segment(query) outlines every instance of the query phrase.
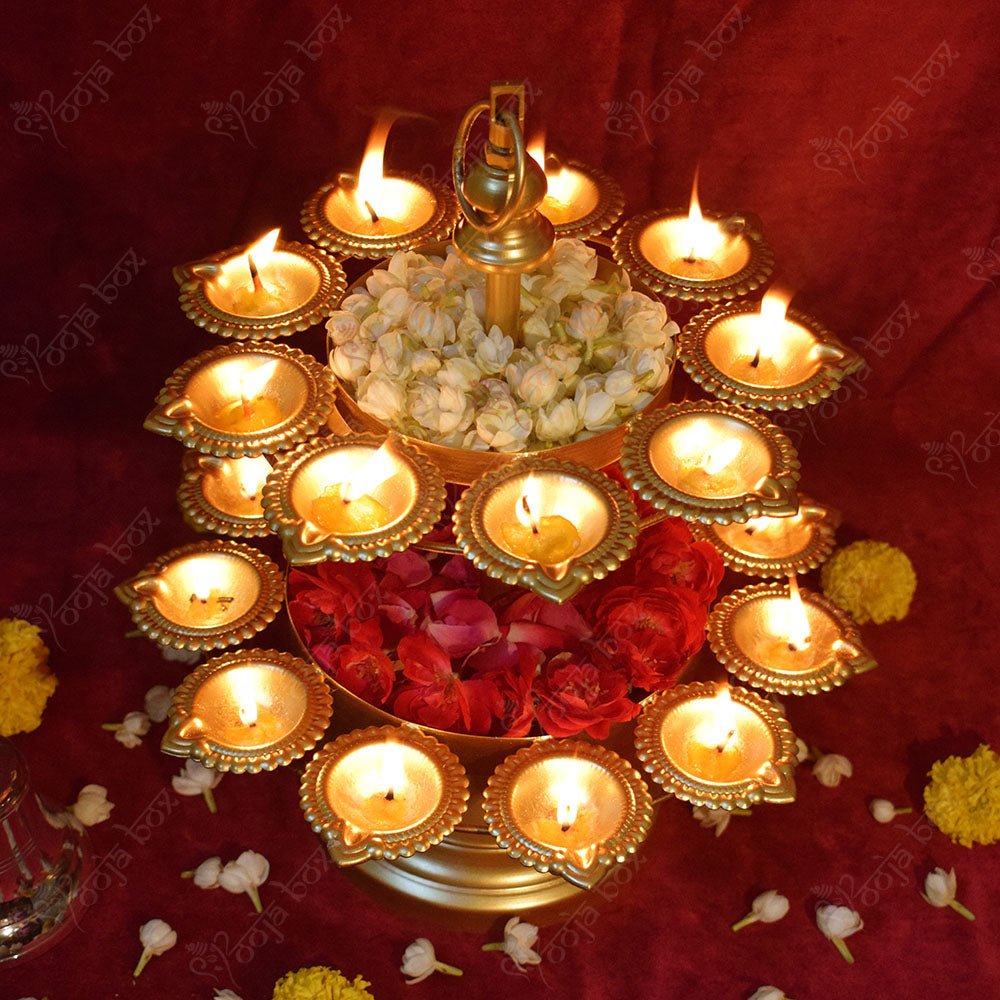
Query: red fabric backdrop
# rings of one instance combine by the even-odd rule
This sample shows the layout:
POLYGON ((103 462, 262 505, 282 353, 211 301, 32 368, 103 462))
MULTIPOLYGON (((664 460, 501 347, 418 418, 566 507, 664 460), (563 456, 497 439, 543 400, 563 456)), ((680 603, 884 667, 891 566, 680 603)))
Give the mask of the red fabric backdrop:
POLYGON ((288 884, 318 846, 295 802, 300 766, 276 774, 223 779, 214 818, 197 799, 182 799, 141 844, 135 827, 179 763, 158 753, 155 737, 129 752, 99 727, 140 706, 146 688, 184 675, 146 642, 124 640, 128 617, 106 589, 78 614, 46 631, 60 685, 37 732, 18 737, 37 789, 68 802, 87 781, 108 785, 115 814, 91 833, 98 856, 123 846, 133 859, 59 948, 22 966, 0 968, 0 995, 206 998, 223 985, 260 1000, 284 970, 321 962, 371 978, 375 995, 742 998, 769 981, 798 998, 986 996, 1000 979, 997 847, 958 848, 937 832, 926 844, 869 818, 866 801, 876 794, 915 806, 930 762, 998 738, 995 676, 998 297, 1000 258, 997 16, 995 4, 747 3, 736 18, 727 2, 418 3, 311 0, 287 5, 110 0, 103 4, 20 5, 5 21, 5 329, 0 353, 5 513, 0 609, 60 608, 92 570, 121 579, 167 548, 192 540, 173 503, 182 449, 140 430, 155 393, 174 366, 215 342, 179 313, 170 266, 281 226, 294 239, 300 204, 326 178, 358 164, 374 107, 393 104, 430 117, 400 122, 389 139, 389 166, 442 175, 460 114, 503 76, 530 82, 529 122, 546 126, 552 147, 608 169, 624 184, 629 212, 685 203, 698 160, 705 207, 757 211, 796 299, 868 356, 870 375, 790 427, 799 446, 808 493, 845 511, 843 538, 872 537, 900 545, 914 560, 920 584, 907 621, 864 629, 881 667, 827 696, 795 700, 789 719, 803 737, 854 761, 854 777, 826 790, 803 769, 794 806, 760 808, 715 839, 680 802, 668 801, 618 896, 596 901, 601 917, 584 931, 568 905, 541 938, 561 945, 524 978, 499 974, 499 958, 479 952, 485 935, 440 927, 371 897, 364 881, 333 870, 296 901, 265 885, 291 916, 247 957, 233 950, 254 919, 246 899, 198 890, 177 876, 207 855, 256 848, 271 858, 273 878, 288 884), (861 908, 867 927, 851 941, 858 964, 848 967, 812 923, 819 889, 851 878, 860 889, 895 848, 911 854, 861 908), (396 966, 407 942, 429 935, 444 959, 466 968, 464 980, 437 978, 405 992, 396 966), (957 867, 961 898, 979 917, 974 924, 923 903, 915 887, 931 866, 957 867), (172 922, 181 942, 131 983, 139 924, 155 916, 172 922), (763 888, 785 892, 793 907, 781 924, 728 931, 763 888), (45 354, 66 319, 84 304, 98 313, 92 339, 45 354), (143 265, 107 302, 92 292, 131 249, 143 265), (107 550, 145 510, 155 523, 122 563, 107 550), (254 100, 289 62, 301 78, 274 107, 254 100), (312 59, 306 43, 322 20, 344 21, 312 59), (99 93, 78 86, 98 63, 114 72, 99 93), (685 66, 691 87, 664 92, 685 66))

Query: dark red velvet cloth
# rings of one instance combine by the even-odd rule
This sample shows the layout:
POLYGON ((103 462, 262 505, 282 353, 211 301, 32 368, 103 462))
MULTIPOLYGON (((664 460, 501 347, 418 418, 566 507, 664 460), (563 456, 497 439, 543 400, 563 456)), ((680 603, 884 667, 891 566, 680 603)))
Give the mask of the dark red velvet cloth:
MULTIPOLYGON (((801 768, 797 802, 735 819, 720 839, 699 828, 682 802, 667 801, 616 899, 594 898, 599 917, 586 928, 573 900, 542 931, 542 947, 557 941, 541 967, 513 977, 480 944, 500 936, 440 926, 370 892, 365 880, 332 870, 296 901, 269 882, 262 894, 289 914, 248 953, 236 947, 255 919, 247 898, 199 890, 178 875, 207 856, 257 848, 271 859, 273 882, 290 883, 318 846, 296 803, 300 765, 253 777, 224 777, 213 817, 199 799, 178 799, 158 827, 140 823, 180 763, 157 752, 158 731, 128 751, 99 726, 141 706, 146 688, 184 676, 148 642, 124 639, 129 617, 104 586, 89 608, 45 631, 60 684, 37 731, 17 738, 39 790, 67 802, 89 781, 107 785, 115 813, 90 833, 99 858, 120 847, 132 857, 65 941, 30 963, 0 966, 0 996, 207 998, 217 986, 263 1000, 283 971, 321 962, 371 979, 375 996, 746 997, 761 983, 777 983, 795 998, 987 997, 1000 981, 1000 849, 958 847, 937 831, 925 843, 870 818, 866 802, 875 795, 918 808, 930 762, 997 739, 996 659, 998 262, 998 20, 995 3, 743 3, 742 25, 729 21, 727 2, 454 3, 339 2, 344 24, 314 59, 298 48, 333 7, 327 0, 278 5, 109 0, 105 4, 22 4, 5 14, 5 318, 2 393, 4 530, 0 609, 61 608, 88 573, 122 579, 168 548, 194 539, 174 505, 182 448, 140 429, 155 394, 175 365, 216 343, 178 310, 171 266, 250 238, 277 224, 295 239, 300 204, 326 178, 359 162, 373 107, 393 104, 431 117, 400 122, 389 139, 389 166, 443 175, 459 116, 500 77, 531 82, 530 124, 546 126, 552 147, 608 169, 623 182, 630 212, 685 203, 697 161, 705 207, 758 212, 797 300, 850 342, 863 337, 871 375, 791 427, 800 449, 805 490, 845 512, 841 537, 892 541, 912 557, 920 582, 907 620, 863 629, 880 668, 825 696, 794 699, 789 720, 806 740, 851 758, 855 776, 828 790, 801 768), (824 886, 871 885, 884 856, 909 851, 859 907, 867 926, 849 941, 858 962, 849 967, 816 929, 812 912, 824 886), (405 988, 397 967, 407 943, 422 934, 466 974, 405 988), (956 867, 960 898, 978 916, 975 924, 923 902, 916 887, 932 866, 956 867), (132 982, 140 923, 164 917, 179 931, 179 944, 132 982), (793 904, 782 923, 729 931, 761 889, 781 890, 793 904), (41 353, 81 305, 98 313, 91 335, 59 356, 41 353), (130 249, 144 264, 109 303, 91 292, 130 249), (61 104, 98 60, 114 74, 83 107, 61 104), (277 106, 250 105, 289 60, 301 77, 277 106), (156 524, 120 563, 108 549, 145 509, 156 524), (154 17, 151 32, 111 51, 139 8, 154 17), (691 89, 662 92, 686 65, 691 89)), ((319 349, 318 334, 292 341, 319 349)))

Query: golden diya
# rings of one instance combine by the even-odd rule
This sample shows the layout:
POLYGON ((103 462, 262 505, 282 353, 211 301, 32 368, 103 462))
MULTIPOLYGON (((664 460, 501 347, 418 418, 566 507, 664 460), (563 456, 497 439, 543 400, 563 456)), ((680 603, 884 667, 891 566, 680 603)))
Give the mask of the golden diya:
POLYGON ((283 603, 283 582, 280 568, 255 548, 238 542, 223 539, 195 543, 174 549, 157 558, 138 574, 116 587, 115 594, 130 610, 134 624, 149 638, 164 646, 190 650, 209 650, 234 645, 252 637, 274 620, 283 603))
POLYGON ((559 603, 571 598, 582 586, 613 571, 630 555, 638 536, 638 518, 632 497, 616 483, 593 469, 556 459, 530 458, 512 462, 479 478, 458 500, 453 517, 455 538, 460 549, 479 569, 506 583, 521 586, 559 603))
POLYGON ((301 214, 301 222, 306 235, 320 246, 357 257, 375 258, 388 256, 396 251, 443 238, 450 234, 457 216, 457 206, 454 195, 444 183, 408 173, 383 171, 384 147, 394 117, 382 115, 373 129, 358 173, 340 173, 335 181, 324 185, 306 202, 301 214))
POLYGON ((714 606, 708 620, 708 636, 712 651, 730 673, 758 688, 780 694, 817 694, 843 684, 851 676, 874 668, 877 664, 863 644, 857 626, 846 613, 820 594, 799 588, 796 576, 789 576, 788 585, 776 582, 755 584, 735 591, 714 606))
POLYGON ((680 799, 712 808, 747 809, 756 802, 789 803, 795 799, 793 772, 796 764, 796 738, 774 704, 750 690, 698 681, 656 693, 646 700, 635 729, 635 745, 639 760, 655 782, 680 799))
POLYGON ((862 357, 844 345, 814 317, 797 310, 788 310, 789 293, 774 289, 767 291, 758 305, 751 302, 723 303, 698 313, 684 328, 679 341, 679 357, 689 375, 710 394, 743 406, 784 410, 814 404, 836 392, 841 380, 865 365, 862 357))
POLYGON ((386 439, 370 434, 354 434, 310 441, 281 456, 263 488, 264 518, 282 541, 286 556, 292 564, 314 563, 329 559, 345 561, 371 560, 406 548, 427 534, 439 520, 445 504, 445 484, 436 468, 422 454, 393 435, 386 439))
POLYGON ((237 773, 269 770, 291 763, 313 748, 326 730, 332 711, 332 698, 324 673, 317 667, 287 653, 274 650, 245 649, 212 658, 187 676, 175 691, 161 748, 168 755, 193 758, 204 766, 237 773))
POLYGON ((785 577, 792 573, 804 573, 819 566, 830 556, 835 546, 835 532, 840 520, 839 512, 813 501, 800 492, 798 511, 794 515, 779 517, 765 515, 727 524, 690 522, 689 527, 695 539, 711 542, 728 567, 749 576, 766 577, 785 577))
POLYGON ((180 287, 180 303, 183 311, 191 320, 211 333, 240 340, 274 339, 307 329, 335 311, 346 287, 346 277, 340 265, 320 249, 306 244, 278 240, 279 230, 274 229, 252 245, 233 247, 174 269, 174 276, 180 287))
POLYGON ((799 477, 799 461, 790 440, 776 427, 754 411, 714 401, 687 401, 668 405, 658 411, 641 413, 630 425, 622 449, 622 468, 633 490, 666 514, 709 523, 746 522, 750 517, 794 515, 798 510, 797 484, 799 477))
POLYGON ((642 778, 622 757, 595 743, 541 738, 507 758, 490 777, 484 795, 483 811, 491 834, 511 858, 542 873, 550 872, 583 889, 593 888, 613 865, 624 862, 645 838, 652 824, 652 799, 642 778))
POLYGON ((325 843, 332 859, 340 866, 353 865, 375 859, 393 860, 429 850, 454 830, 465 813, 469 799, 468 780, 461 762, 446 746, 411 724, 373 727, 346 733, 319 750, 305 769, 300 788, 300 803, 308 823, 325 843))
POLYGON ((283 450, 315 434, 326 422, 335 403, 333 375, 310 356, 295 348, 268 342, 231 343, 199 354, 175 369, 156 398, 157 404, 144 421, 144 429, 180 440, 188 448, 222 457, 250 457, 283 450))
POLYGON ((261 497, 264 481, 273 468, 266 457, 230 458, 187 452, 182 460, 182 479, 176 496, 185 520, 195 531, 207 531, 235 537, 256 537, 268 535, 271 531, 263 516, 261 497))
POLYGON ((605 172, 576 160, 563 160, 552 153, 546 153, 545 138, 543 134, 527 145, 527 152, 544 171, 548 190, 537 210, 553 224, 557 237, 574 237, 582 239, 605 232, 618 221, 624 207, 624 196, 620 185, 605 172))
POLYGON ((652 288, 672 298, 702 302, 714 302, 744 296, 765 284, 773 269, 774 257, 771 248, 764 240, 760 221, 751 214, 728 215, 724 213, 702 211, 698 196, 698 173, 696 169, 688 214, 679 209, 648 211, 625 222, 614 236, 612 251, 616 261, 652 288))

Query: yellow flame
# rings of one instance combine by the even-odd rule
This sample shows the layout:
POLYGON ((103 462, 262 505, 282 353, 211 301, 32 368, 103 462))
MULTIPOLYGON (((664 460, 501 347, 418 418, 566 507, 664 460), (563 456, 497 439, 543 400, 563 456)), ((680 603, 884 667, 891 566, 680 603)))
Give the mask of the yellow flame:
POLYGON ((799 591, 797 576, 789 576, 788 627, 788 644, 796 649, 801 649, 807 647, 811 641, 809 621, 799 591))
POLYGON ((699 169, 696 168, 693 181, 688 217, 682 238, 682 245, 692 259, 711 259, 718 251, 727 239, 717 223, 705 220, 701 212, 698 194, 698 179, 699 169))
POLYGON ((345 502, 355 500, 370 493, 386 480, 399 471, 400 466, 398 461, 392 453, 388 440, 358 467, 342 485, 341 497, 345 502))
POLYGON ((398 794, 405 783, 405 774, 402 747, 392 740, 388 740, 384 743, 380 771, 379 792, 387 797, 391 798, 398 794))
POLYGON ((209 598, 211 594, 211 584, 202 578, 194 581, 192 588, 192 598, 201 602, 206 602, 209 598))
POLYGON ((233 694, 237 701, 238 711, 241 724, 248 726, 252 726, 256 724, 258 716, 257 688, 251 671, 238 671, 233 672, 233 694))
POLYGON ((730 438, 716 444, 709 452, 705 453, 700 463, 700 467, 709 475, 716 475, 733 460, 741 449, 742 445, 739 439, 730 438))
POLYGON ((278 365, 278 360, 260 365, 239 379, 239 392, 241 399, 249 401, 255 398, 263 391, 278 365))
POLYGON ((546 147, 545 142, 545 133, 542 131, 527 143, 526 148, 528 155, 532 157, 543 171, 545 170, 546 147))
POLYGON ((540 528, 539 515, 541 506, 540 489, 538 479, 530 472, 525 483, 523 495, 515 505, 515 514, 519 522, 525 527, 530 527, 536 534, 540 528))
POLYGON ((248 257, 252 256, 254 263, 258 270, 262 270, 270 261, 280 232, 280 228, 275 228, 266 234, 249 248, 247 252, 248 257))
POLYGON ((736 715, 728 684, 723 683, 719 687, 715 696, 711 703, 709 716, 699 729, 696 739, 704 745, 715 748, 721 752, 727 747, 735 735, 736 725, 736 715))
POLYGON ((759 313, 762 323, 770 327, 780 328, 784 321, 789 303, 792 297, 792 293, 786 290, 778 288, 773 288, 766 293, 761 300, 759 313))
POLYGON ((389 215, 392 207, 385 204, 384 167, 384 151, 389 131, 397 115, 383 112, 376 121, 369 136, 358 175, 358 182, 355 196, 359 212, 367 216, 370 211, 369 206, 379 215, 389 215))
POLYGON ((260 457, 239 459, 235 461, 235 469, 241 494, 247 499, 258 496, 266 479, 272 468, 267 459, 262 456, 260 457))
POLYGON ((566 830, 576 821, 584 793, 575 775, 567 773, 553 785, 552 792, 556 800, 556 819, 562 829, 566 830))

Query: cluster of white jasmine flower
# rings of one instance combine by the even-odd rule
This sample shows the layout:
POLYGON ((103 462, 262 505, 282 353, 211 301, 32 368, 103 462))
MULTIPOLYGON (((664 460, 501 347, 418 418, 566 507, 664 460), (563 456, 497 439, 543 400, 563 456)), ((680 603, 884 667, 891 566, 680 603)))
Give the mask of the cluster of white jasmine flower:
POLYGON ((647 405, 668 379, 674 356, 673 337, 678 331, 662 303, 631 289, 627 274, 618 271, 607 281, 597 281, 597 254, 580 240, 560 239, 546 264, 521 280, 521 327, 524 346, 518 347, 496 327, 485 330, 485 278, 449 250, 445 259, 401 251, 367 279, 367 290, 350 294, 329 320, 330 366, 338 377, 353 388, 361 409, 405 434, 451 447, 509 452, 557 446, 605 432, 647 405))

